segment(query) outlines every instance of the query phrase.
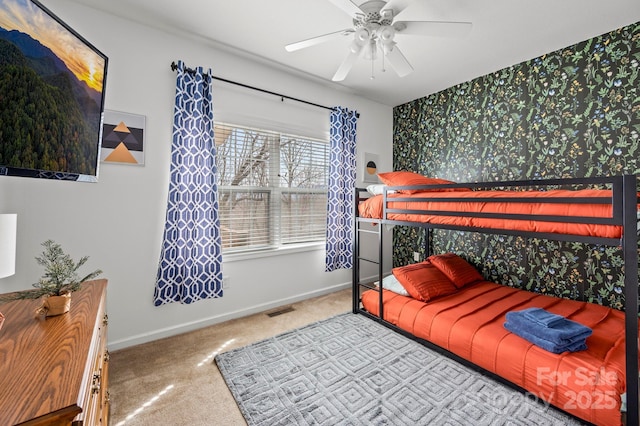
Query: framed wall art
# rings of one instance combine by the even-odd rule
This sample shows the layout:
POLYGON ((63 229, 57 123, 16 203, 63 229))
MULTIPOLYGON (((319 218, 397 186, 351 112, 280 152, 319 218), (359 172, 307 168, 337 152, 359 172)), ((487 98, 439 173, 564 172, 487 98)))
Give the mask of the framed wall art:
POLYGON ((145 116, 114 111, 105 110, 103 126, 103 134, 101 150, 101 161, 104 163, 113 163, 135 165, 144 165, 145 129, 145 116))
POLYGON ((377 172, 378 174, 379 157, 377 154, 369 153, 365 152, 363 156, 363 163, 364 167, 363 174, 363 181, 368 182, 377 183, 378 179, 377 172))

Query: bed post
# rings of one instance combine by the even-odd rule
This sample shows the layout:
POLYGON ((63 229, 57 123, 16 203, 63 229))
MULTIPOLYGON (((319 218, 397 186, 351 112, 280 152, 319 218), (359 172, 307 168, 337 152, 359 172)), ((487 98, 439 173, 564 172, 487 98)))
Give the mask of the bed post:
POLYGON ((379 294, 379 314, 381 320, 385 319, 384 318, 383 287, 383 272, 384 250, 383 243, 384 225, 381 221, 378 225, 378 272, 379 294))
POLYGON ((359 304, 359 233, 358 226, 359 228, 358 214, 359 192, 359 188, 356 187, 354 193, 353 231, 353 254, 352 277, 352 311, 354 314, 358 312, 359 304))
POLYGON ((432 244, 433 232, 433 228, 427 227, 423 229, 425 229, 425 259, 427 259, 432 253, 432 244))
POLYGON ((624 258, 625 314, 626 360, 627 415, 626 426, 639 426, 639 415, 638 410, 639 406, 638 393, 639 378, 638 361, 638 249, 637 222, 637 184, 635 175, 624 175, 623 180, 623 254, 624 258))

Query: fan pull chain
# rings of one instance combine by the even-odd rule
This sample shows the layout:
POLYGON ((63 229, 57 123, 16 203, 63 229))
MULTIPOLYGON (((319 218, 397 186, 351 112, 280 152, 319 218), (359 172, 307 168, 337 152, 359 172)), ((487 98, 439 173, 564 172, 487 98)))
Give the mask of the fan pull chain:
POLYGON ((385 63, 385 59, 386 53, 385 55, 384 48, 381 57, 382 55, 382 71, 383 73, 386 72, 385 63))
POLYGON ((371 62, 371 75, 370 79, 373 80, 375 79, 374 72, 374 60, 372 57, 371 62))

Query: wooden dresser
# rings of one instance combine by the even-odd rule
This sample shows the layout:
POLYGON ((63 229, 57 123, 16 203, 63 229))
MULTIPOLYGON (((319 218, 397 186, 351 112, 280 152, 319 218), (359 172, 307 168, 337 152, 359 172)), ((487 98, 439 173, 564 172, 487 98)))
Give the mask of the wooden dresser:
POLYGON ((0 305, 5 321, 0 332, 0 425, 80 425, 91 426, 108 425, 109 398, 107 389, 109 356, 106 347, 107 328, 106 299, 107 279, 84 282, 81 289, 72 294, 71 309, 67 314, 47 318, 35 316, 35 309, 41 304, 41 300, 19 300, 0 305))

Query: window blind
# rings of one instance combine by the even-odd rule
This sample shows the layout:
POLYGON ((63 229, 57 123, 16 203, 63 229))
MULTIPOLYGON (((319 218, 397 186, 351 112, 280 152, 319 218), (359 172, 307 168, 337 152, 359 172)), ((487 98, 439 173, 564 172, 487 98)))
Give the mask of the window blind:
POLYGON ((216 123, 214 127, 217 153, 217 167, 219 182, 219 202, 223 249, 227 252, 266 249, 292 244, 325 240, 329 145, 327 141, 223 123, 216 123))

